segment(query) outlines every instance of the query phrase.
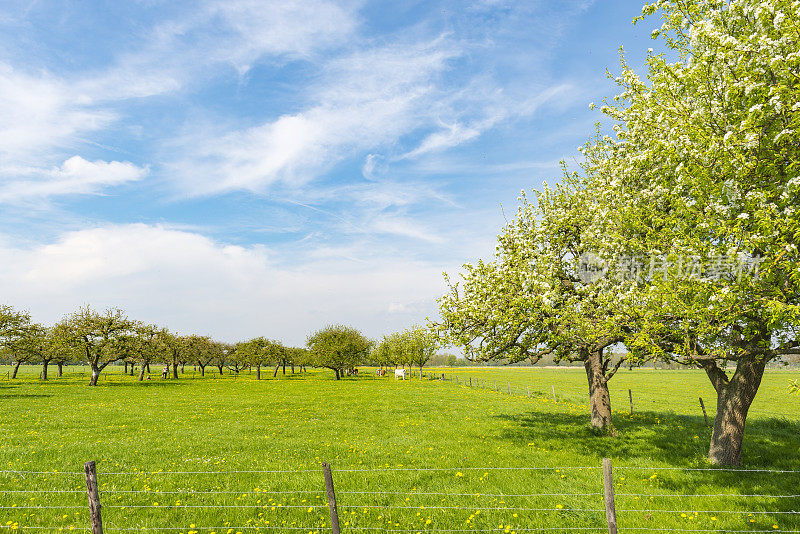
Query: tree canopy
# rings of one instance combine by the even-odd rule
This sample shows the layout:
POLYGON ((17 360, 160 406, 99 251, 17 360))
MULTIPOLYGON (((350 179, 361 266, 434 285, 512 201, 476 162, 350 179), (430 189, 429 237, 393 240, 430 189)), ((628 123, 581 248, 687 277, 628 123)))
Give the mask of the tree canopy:
POLYGON ((465 266, 465 272, 440 301, 443 328, 449 340, 465 347, 468 357, 480 359, 538 359, 544 353, 556 354, 557 359, 584 360, 589 378, 593 427, 598 407, 610 414, 610 404, 595 401, 593 390, 605 398, 603 388, 617 366, 658 358, 704 369, 719 395, 708 458, 716 464, 735 465, 740 462, 746 417, 768 362, 800 350, 798 301, 800 214, 796 208, 800 191, 800 13, 789 0, 662 0, 645 5, 641 19, 657 14, 663 21, 652 37, 662 40, 668 53, 647 52, 647 78, 640 77, 624 60, 616 81, 622 91, 600 109, 612 121, 608 136, 601 129, 584 147, 580 172, 566 172, 559 186, 543 189, 530 204, 524 196, 516 218, 501 232, 495 260, 465 266), (617 342, 628 348, 622 360, 612 362, 602 351, 617 342), (736 362, 735 371, 725 371, 725 362, 736 362))
POLYGON ((128 319, 120 309, 111 308, 101 313, 86 306, 65 318, 61 324, 65 335, 63 340, 89 364, 92 370, 90 385, 96 385, 101 371, 110 364, 124 357, 131 348, 135 324, 132 320, 128 319))
POLYGON ((331 325, 320 330, 309 336, 307 340, 307 346, 315 366, 328 368, 334 371, 336 380, 340 379, 341 371, 356 366, 367 358, 372 342, 355 328, 343 325, 331 325))

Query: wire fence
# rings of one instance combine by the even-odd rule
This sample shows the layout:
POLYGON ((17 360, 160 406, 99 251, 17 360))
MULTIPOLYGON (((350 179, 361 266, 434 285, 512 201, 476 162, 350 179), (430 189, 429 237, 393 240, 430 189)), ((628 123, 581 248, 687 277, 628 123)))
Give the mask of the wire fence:
MULTIPOLYGON (((551 400, 555 403, 564 402, 583 405, 587 402, 588 389, 568 382, 552 383, 535 383, 521 384, 519 378, 498 377, 488 378, 478 371, 467 376, 458 373, 424 372, 423 377, 429 380, 441 380, 450 382, 460 386, 525 397, 536 397, 542 399, 551 400)), ((615 390, 617 406, 624 406, 623 410, 631 414, 637 411, 663 411, 665 406, 671 406, 676 402, 676 396, 671 393, 665 393, 662 388, 638 386, 635 391, 631 388, 617 389, 609 382, 610 389, 615 390)), ((771 406, 769 410, 752 408, 748 411, 749 415, 767 418, 783 418, 793 420, 800 419, 800 411, 791 404, 780 406, 771 406)), ((701 396, 689 400, 697 409, 696 415, 704 415, 707 426, 714 422, 715 399, 709 396, 704 404, 701 396)))
POLYGON ((597 466, 514 466, 403 468, 332 468, 323 462, 322 468, 211 471, 96 470, 94 462, 87 462, 84 471, 0 471, 0 493, 10 504, 0 505, 0 531, 103 532, 132 531, 232 534, 248 531, 353 532, 496 532, 506 534, 526 532, 773 532, 800 533, 800 493, 744 490, 755 488, 800 488, 800 470, 786 470, 620 465, 613 468, 609 459, 597 466), (498 479, 488 492, 463 490, 492 476, 498 479), (730 493, 685 490, 721 486, 729 488, 730 493))

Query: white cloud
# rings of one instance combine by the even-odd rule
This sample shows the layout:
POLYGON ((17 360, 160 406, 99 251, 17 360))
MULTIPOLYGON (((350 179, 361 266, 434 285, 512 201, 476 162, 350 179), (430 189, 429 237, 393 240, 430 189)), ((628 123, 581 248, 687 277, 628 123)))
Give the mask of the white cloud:
POLYGON ((177 18, 161 22, 147 31, 135 49, 118 54, 115 63, 104 72, 88 78, 79 85, 84 90, 110 99, 145 97, 178 90, 189 84, 216 74, 221 66, 230 66, 243 75, 257 62, 279 62, 298 59, 307 59, 328 48, 340 46, 348 42, 357 26, 355 10, 327 0, 208 0, 194 3, 177 18))
POLYGON ((442 267, 393 257, 371 258, 357 263, 335 255, 308 256, 293 267, 279 267, 281 258, 261 246, 244 247, 223 244, 193 232, 138 224, 94 228, 66 233, 50 244, 26 248, 5 244, 0 237, 0 295, 15 307, 28 308, 37 320, 51 323, 85 302, 96 307, 120 306, 135 318, 165 325, 180 332, 209 334, 228 341, 263 335, 300 345, 311 329, 338 322, 353 324, 373 337, 421 321, 435 310, 434 298, 443 291, 442 267))
POLYGON ((407 217, 387 216, 382 216, 371 222, 371 230, 374 232, 412 238, 432 243, 441 243, 445 241, 442 237, 407 217))
POLYGON ((83 137, 108 128, 122 118, 121 105, 125 100, 168 94, 185 88, 193 81, 209 77, 223 65, 230 65, 243 73, 255 62, 266 57, 307 57, 323 48, 347 42, 357 24, 353 11, 327 0, 275 1, 245 0, 217 0, 191 6, 191 13, 183 13, 182 18, 161 23, 146 31, 134 49, 114 51, 114 60, 107 66, 89 71, 77 71, 65 76, 57 76, 44 70, 29 66, 29 57, 14 64, 0 62, 0 159, 7 165, 46 166, 62 156, 64 148, 73 149, 87 141, 83 137))
POLYGON ((445 127, 443 131, 436 132, 425 137, 418 147, 405 155, 404 157, 415 157, 428 152, 440 150, 452 147, 476 138, 481 134, 481 130, 474 127, 469 127, 456 123, 445 127))
POLYGON ((350 37, 357 24, 353 12, 333 2, 322 0, 287 1, 283 0, 268 1, 260 0, 221 0, 207 3, 205 14, 212 23, 220 18, 232 33, 232 37, 217 47, 213 57, 233 63, 240 72, 248 70, 253 63, 266 54, 307 57, 326 47, 340 45, 350 37))
POLYGON ((441 129, 426 136, 416 148, 405 154, 400 158, 414 158, 432 152, 439 152, 477 138, 485 132, 504 120, 530 116, 546 103, 562 108, 565 102, 570 102, 574 100, 576 90, 574 85, 563 83, 544 88, 531 97, 520 99, 511 97, 500 91, 493 91, 479 96, 486 101, 477 107, 478 118, 467 124, 456 122, 449 124, 440 121, 441 129))
POLYGON ((110 111, 89 107, 87 102, 77 98, 66 83, 46 73, 32 75, 17 71, 7 64, 0 63, 0 159, 9 162, 38 162, 42 152, 48 152, 53 146, 74 143, 74 137, 105 128, 116 118, 110 111))
POLYGON ((427 43, 404 46, 390 46, 356 53, 328 63, 323 81, 310 98, 315 103, 306 110, 295 114, 288 114, 255 127, 221 134, 205 133, 201 136, 189 135, 179 144, 187 156, 175 162, 172 167, 184 190, 193 194, 208 194, 237 189, 260 191, 279 181, 292 186, 302 185, 329 168, 342 158, 358 151, 383 146, 416 129, 436 91, 434 79, 447 68, 448 61, 457 55, 458 51, 444 39, 437 39, 427 43))
POLYGON ((0 203, 11 203, 35 199, 39 200, 58 195, 81 194, 97 194, 104 188, 142 179, 148 173, 148 169, 137 166, 129 162, 88 161, 77 155, 66 160, 60 167, 48 169, 28 168, 0 168, 0 177, 4 177, 5 181, 0 183, 0 203))
POLYGON ((531 115, 545 105, 558 108, 575 96, 575 87, 568 82, 542 87, 531 96, 528 89, 524 96, 506 94, 492 79, 482 78, 465 82, 465 86, 456 86, 446 77, 466 49, 447 35, 423 42, 387 45, 354 52, 330 61, 318 81, 308 89, 306 110, 284 115, 256 126, 219 132, 213 127, 202 129, 190 124, 192 132, 176 142, 174 151, 183 155, 169 164, 170 173, 181 192, 190 195, 207 195, 236 190, 263 192, 277 184, 300 189, 345 159, 368 151, 361 173, 367 180, 375 180, 387 170, 387 162, 417 158, 430 153, 439 152, 475 139, 501 122, 531 115), (386 157, 401 148, 405 140, 427 131, 415 148, 397 157, 386 157))

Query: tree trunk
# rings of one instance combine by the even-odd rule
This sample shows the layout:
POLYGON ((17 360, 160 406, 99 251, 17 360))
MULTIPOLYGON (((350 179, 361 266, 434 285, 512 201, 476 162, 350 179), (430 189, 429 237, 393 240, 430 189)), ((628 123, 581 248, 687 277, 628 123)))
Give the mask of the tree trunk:
POLYGON ((280 363, 279 362, 276 366, 276 367, 273 374, 273 378, 275 378, 277 376, 280 365, 280 363))
POLYGON ((42 376, 42 380, 47 380, 48 378, 48 370, 49 360, 43 360, 42 376))
POLYGON ((184 374, 184 368, 185 364, 183 363, 181 363, 181 374, 184 374))
POLYGON ((589 352, 584 362, 589 389, 590 411, 590 424, 592 429, 597 430, 605 430, 611 427, 612 422, 611 415, 611 411, 610 396, 602 363, 602 350, 589 352))
POLYGON ((138 377, 138 381, 143 381, 144 376, 145 372, 145 368, 146 366, 144 364, 140 366, 140 371, 138 377))
POLYGON ((172 371, 173 377, 174 379, 178 379, 178 365, 177 363, 173 363, 172 366, 172 371))
POLYGON ((260 364, 256 366, 256 376, 257 380, 260 380, 261 378, 260 364))
POLYGON ((150 362, 146 363, 147 373, 150 373, 151 372, 150 367, 150 363, 148 363, 150 362))
POLYGON ((286 375, 286 362, 287 361, 283 360, 282 365, 282 374, 285 375, 286 375))
POLYGON ((221 365, 217 365, 219 372, 220 375, 223 375, 223 366, 221 365))
POLYGON ((205 366, 201 364, 198 364, 198 366, 200 370, 201 377, 205 376, 204 375, 204 372, 205 366))
POLYGON ((424 379, 423 378, 423 365, 420 365, 420 380, 424 379))
POLYGON ((334 370, 335 374, 335 380, 340 380, 340 374, 339 369, 335 368, 334 370))
POLYGON ((98 369, 93 368, 90 382, 90 386, 96 386, 99 378, 100 370, 98 369))
POLYGON ((21 364, 21 362, 16 362, 16 363, 14 366, 14 367, 11 378, 14 379, 17 377, 18 370, 21 364))
POLYGON ((63 362, 59 362, 57 363, 58 369, 58 377, 62 377, 63 375, 63 362))
POLYGON ((291 373, 294 374, 295 372, 295 367, 293 363, 291 365, 291 373))
POLYGON ((732 379, 728 380, 724 372, 714 365, 706 366, 705 369, 717 392, 717 410, 713 427, 708 457, 712 464, 724 466, 737 466, 741 463, 742 448, 747 414, 760 385, 763 375, 766 361, 761 361, 755 356, 741 358, 732 379))
POLYGON ((134 376, 134 367, 135 367, 133 363, 131 363, 130 366, 130 376, 134 376))

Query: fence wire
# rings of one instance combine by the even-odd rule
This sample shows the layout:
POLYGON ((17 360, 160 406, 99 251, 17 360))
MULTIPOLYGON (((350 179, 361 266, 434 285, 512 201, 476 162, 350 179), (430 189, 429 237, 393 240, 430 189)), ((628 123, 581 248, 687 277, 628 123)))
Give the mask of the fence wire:
MULTIPOLYGON (((464 521, 457 516, 462 512, 470 513, 470 519, 481 513, 485 521, 495 521, 507 514, 500 529, 476 525, 472 528, 436 528, 436 523, 414 528, 345 524, 341 531, 426 532, 496 532, 605 531, 607 526, 588 526, 609 510, 603 504, 605 491, 565 492, 489 492, 429 491, 424 487, 407 491, 349 490, 345 474, 345 490, 337 492, 337 508, 345 521, 358 511, 379 510, 395 521, 406 522, 410 512, 433 514, 434 521, 464 521), (512 513, 528 519, 539 514, 557 522, 542 528, 520 524, 517 528, 505 523, 512 513), (566 505, 550 506, 525 506, 525 500, 564 498, 566 505), (523 499, 519 502, 505 503, 503 499, 523 499), (358 502, 348 502, 348 497, 360 498, 358 502), (370 497, 388 502, 369 502, 370 497), (444 502, 427 502, 439 498, 444 502), (396 503, 403 497, 407 503, 396 503)), ((239 490, 231 488, 165 488, 128 489, 113 487, 99 490, 100 497, 111 501, 102 503, 102 509, 109 512, 112 522, 105 527, 105 531, 175 531, 216 532, 264 530, 305 531, 318 534, 331 528, 327 524, 311 526, 256 524, 237 526, 135 526, 119 525, 117 513, 128 512, 131 521, 136 521, 136 510, 159 510, 173 514, 185 510, 253 510, 289 514, 287 521, 301 518, 290 514, 303 510, 321 512, 331 507, 326 500, 326 490, 320 478, 319 489, 292 488, 239 490), (198 504, 125 502, 129 498, 142 497, 155 498, 166 495, 188 498, 203 498, 198 504), (254 496, 270 498, 269 502, 224 502, 235 495, 237 499, 254 496), (315 503, 299 503, 285 502, 289 495, 313 499, 315 503), (270 496, 282 497, 284 502, 274 501, 270 496)), ((640 517, 644 514, 687 514, 693 519, 722 514, 730 517, 745 516, 753 523, 753 518, 778 517, 797 517, 799 509, 755 509, 770 500, 786 503, 786 499, 800 499, 800 494, 792 493, 662 493, 620 492, 613 497, 628 504, 632 498, 664 499, 673 504, 660 508, 652 506, 652 500, 643 508, 624 506, 615 509, 622 522, 621 531, 696 532, 759 532, 800 533, 774 524, 773 528, 751 529, 705 528, 673 528, 641 526, 640 517), (694 506, 682 510, 675 500, 701 498, 741 501, 742 509, 700 509, 694 506)), ((521 466, 388 467, 384 466, 334 469, 333 474, 435 473, 507 471, 529 472, 536 477, 547 477, 549 472, 579 471, 598 472, 602 466, 521 466)), ((133 477, 167 475, 209 475, 226 481, 239 474, 276 475, 279 483, 285 474, 322 474, 322 469, 304 468, 293 469, 210 471, 100 471, 97 476, 133 477)), ((703 476, 715 472, 783 476, 800 473, 800 470, 780 469, 692 467, 622 465, 614 466, 615 470, 659 472, 696 472, 703 476)), ((24 513, 40 510, 74 511, 87 509, 87 505, 21 502, 10 506, 0 506, 2 511, 18 510, 24 513)), ((1 492, 17 496, 86 495, 85 489, 17 488, 1 492)), ((67 530, 64 525, 44 526, 8 522, 0 525, 3 530, 67 530)), ((0 473, 19 476, 32 475, 86 475, 80 471, 29 471, 7 470, 0 473)), ((602 489, 601 475, 597 480, 598 489, 602 489)))

